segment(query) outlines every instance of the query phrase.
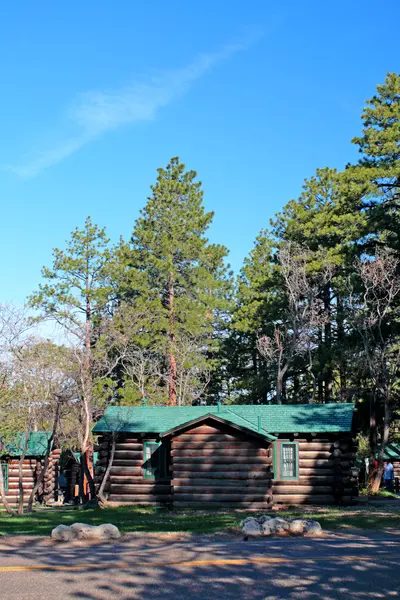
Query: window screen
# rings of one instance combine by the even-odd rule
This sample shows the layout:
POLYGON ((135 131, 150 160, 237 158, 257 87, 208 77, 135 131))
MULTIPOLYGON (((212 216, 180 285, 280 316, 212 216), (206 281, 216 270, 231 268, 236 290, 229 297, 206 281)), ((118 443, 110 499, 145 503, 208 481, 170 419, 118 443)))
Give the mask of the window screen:
POLYGON ((298 470, 298 460, 297 443, 281 443, 281 459, 280 464, 281 470, 281 478, 297 478, 298 470))

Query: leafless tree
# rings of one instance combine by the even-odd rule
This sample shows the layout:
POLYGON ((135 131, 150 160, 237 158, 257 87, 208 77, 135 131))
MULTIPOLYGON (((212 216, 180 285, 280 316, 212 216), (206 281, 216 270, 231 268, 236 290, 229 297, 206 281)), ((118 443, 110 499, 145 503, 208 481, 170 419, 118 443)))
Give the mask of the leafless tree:
POLYGON ((185 338, 181 337, 175 348, 176 358, 176 381, 177 405, 183 405, 195 402, 201 398, 210 382, 211 376, 211 371, 209 365, 203 356, 201 344, 198 339, 195 340, 188 337, 185 338))
POLYGON ((395 391, 395 384, 398 380, 400 365, 400 348, 397 337, 391 329, 391 321, 395 315, 397 299, 400 294, 400 280, 399 275, 400 261, 389 249, 385 248, 378 251, 374 259, 364 258, 356 262, 356 271, 362 283, 362 291, 358 293, 353 284, 349 281, 349 293, 352 323, 362 340, 363 346, 363 357, 368 374, 372 382, 372 390, 370 406, 370 437, 371 459, 375 460, 377 441, 376 407, 378 399, 383 400, 384 414, 380 447, 378 457, 378 468, 372 486, 372 492, 379 490, 383 469, 383 459, 390 433, 390 423, 395 391))
POLYGON ((306 356, 308 364, 308 373, 312 383, 312 390, 309 397, 309 402, 313 402, 316 391, 316 381, 313 369, 313 359, 312 350, 317 346, 317 335, 320 328, 326 322, 329 317, 325 311, 324 304, 320 297, 321 284, 329 281, 332 276, 331 270, 328 266, 316 277, 312 278, 308 273, 308 266, 312 258, 311 252, 307 249, 291 243, 286 243, 281 246, 278 255, 278 260, 283 283, 283 290, 287 303, 281 319, 273 324, 273 334, 269 336, 261 336, 258 340, 257 346, 260 353, 267 361, 275 363, 277 372, 276 381, 276 402, 281 405, 284 380, 290 366, 296 356, 306 356))

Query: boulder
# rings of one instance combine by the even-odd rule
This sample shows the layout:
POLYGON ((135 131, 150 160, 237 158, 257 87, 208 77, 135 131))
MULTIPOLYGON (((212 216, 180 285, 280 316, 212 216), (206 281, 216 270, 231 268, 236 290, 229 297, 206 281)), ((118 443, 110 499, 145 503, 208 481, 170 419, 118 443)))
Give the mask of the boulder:
POLYGON ((290 525, 288 521, 282 518, 277 517, 270 520, 269 523, 272 533, 279 534, 289 531, 289 529, 290 525))
POLYGON ((74 534, 77 539, 102 539, 106 540, 111 539, 117 539, 121 537, 121 533, 115 525, 109 524, 103 524, 98 526, 94 526, 86 524, 80 523, 76 523, 71 526, 71 528, 74 534))
POLYGON ((248 518, 243 521, 243 526, 242 530, 245 537, 261 537, 263 534, 261 527, 261 526, 255 518, 248 518))
POLYGON ((90 525, 82 523, 73 523, 75 524, 71 525, 71 529, 73 532, 74 536, 78 539, 93 539, 93 531, 94 527, 90 525))
POLYGON ((96 529, 99 534, 101 535, 102 539, 117 539, 121 537, 121 534, 119 530, 115 525, 111 524, 102 524, 104 525, 99 525, 96 529))
POLYGON ((262 523, 260 525, 263 537, 264 536, 268 536, 272 535, 273 531, 273 529, 271 526, 271 520, 273 519, 269 519, 267 520, 266 520, 262 523))
POLYGON ((310 536, 319 536, 323 535, 323 531, 321 526, 319 522, 313 520, 309 520, 304 530, 305 533, 310 536))
POLYGON ((289 529, 290 533, 296 534, 300 534, 304 533, 305 529, 307 526, 307 521, 303 519, 295 519, 289 523, 289 529))
POLYGON ((51 535, 52 539, 56 540, 57 541, 67 542, 73 540, 74 536, 74 532, 73 532, 72 528, 64 525, 60 525, 58 526, 52 530, 51 535))

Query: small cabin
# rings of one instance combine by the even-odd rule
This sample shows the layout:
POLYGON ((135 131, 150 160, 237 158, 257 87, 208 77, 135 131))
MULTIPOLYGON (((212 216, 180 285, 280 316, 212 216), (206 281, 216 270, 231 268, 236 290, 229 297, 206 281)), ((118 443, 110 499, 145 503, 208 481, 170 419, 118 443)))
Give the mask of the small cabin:
POLYGON ((119 504, 167 504, 175 507, 228 508, 266 509, 274 504, 329 504, 350 503, 357 494, 357 474, 355 470, 354 405, 346 403, 319 405, 236 405, 161 407, 109 407, 93 429, 98 436, 99 457, 95 471, 95 480, 98 487, 108 471, 105 489, 108 500, 119 504))
MULTIPOLYGON (((17 505, 19 501, 19 466, 20 458, 24 453, 26 442, 26 434, 20 433, 15 436, 13 440, 2 448, 0 452, 0 462, 2 470, 6 498, 11 505, 17 505)), ((26 452, 22 465, 24 497, 24 504, 27 504, 31 493, 42 469, 47 451, 48 442, 51 436, 49 432, 38 431, 30 433, 26 452)), ((55 499, 58 470, 58 463, 61 452, 53 442, 49 458, 49 462, 43 485, 38 491, 35 501, 50 502, 55 499)))

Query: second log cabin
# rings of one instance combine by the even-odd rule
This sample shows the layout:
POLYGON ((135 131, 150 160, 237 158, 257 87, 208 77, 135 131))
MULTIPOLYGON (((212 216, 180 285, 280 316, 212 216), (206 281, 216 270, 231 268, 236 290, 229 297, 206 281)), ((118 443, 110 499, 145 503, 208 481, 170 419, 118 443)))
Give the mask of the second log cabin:
POLYGON ((357 494, 357 474, 354 469, 355 459, 355 446, 353 421, 354 405, 346 403, 320 405, 233 405, 170 407, 110 407, 93 429, 98 436, 99 459, 95 470, 98 487, 105 477, 104 490, 108 501, 121 504, 167 504, 177 507, 222 507, 262 509, 270 507, 275 503, 292 504, 310 503, 315 504, 350 503, 357 494))

